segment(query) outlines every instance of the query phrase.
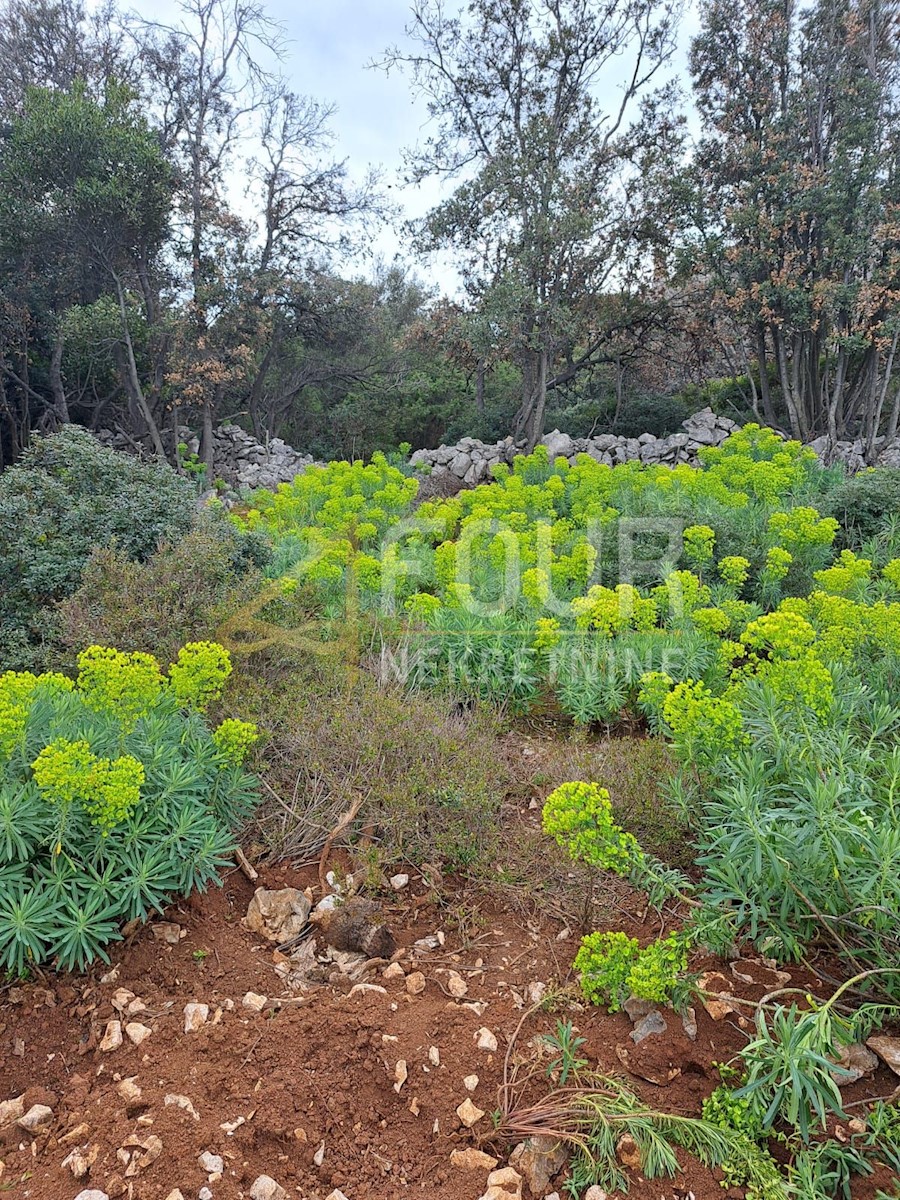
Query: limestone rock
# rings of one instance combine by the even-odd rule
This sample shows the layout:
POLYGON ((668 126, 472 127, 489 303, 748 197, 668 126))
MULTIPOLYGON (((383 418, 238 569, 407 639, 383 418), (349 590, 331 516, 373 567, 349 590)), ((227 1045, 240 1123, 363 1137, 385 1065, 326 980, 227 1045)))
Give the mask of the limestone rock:
POLYGON ((200 1116, 189 1097, 182 1094, 174 1094, 170 1093, 164 1097, 164 1107, 177 1107, 185 1111, 195 1120, 200 1121, 200 1116))
POLYGON ((565 1166, 568 1156, 565 1146, 554 1138, 541 1136, 531 1138, 517 1145, 510 1156, 510 1165, 521 1174, 528 1189, 532 1196, 542 1198, 546 1193, 552 1178, 565 1166))
POLYGON ((477 1048, 494 1054, 498 1048, 497 1038, 491 1030, 483 1026, 477 1033, 477 1048))
POLYGON ((287 942, 300 934, 307 925, 312 906, 305 894, 296 888, 286 888, 275 890, 257 888, 250 902, 245 919, 246 928, 251 932, 259 934, 272 942, 287 942))
POLYGON ((249 1193, 251 1200, 288 1200, 288 1192, 268 1175, 260 1175, 253 1183, 250 1188, 249 1193))
POLYGON ((140 1101, 142 1096, 142 1089, 135 1083, 137 1076, 131 1076, 121 1080, 117 1085, 116 1090, 119 1096, 128 1103, 136 1103, 140 1101))
POLYGON ((0 1102, 0 1129, 22 1117, 24 1113, 24 1094, 6 1101, 0 1102))
POLYGON ((511 1167, 506 1167, 494 1171, 489 1174, 487 1181, 487 1190, 479 1200, 522 1200, 522 1178, 516 1170, 511 1167))
POLYGON ((876 1036, 868 1039, 866 1043, 867 1047, 878 1055, 895 1074, 900 1075, 900 1038, 884 1036, 876 1036))
POLYGON ((457 1107, 456 1111, 457 1115, 464 1126, 471 1128, 480 1120, 485 1116, 484 1111, 475 1106, 469 1097, 465 1097, 467 1098, 457 1107))
POLYGON ((224 1170, 224 1162, 222 1157, 209 1151, 204 1151, 198 1157, 198 1162, 202 1170, 209 1174, 222 1174, 224 1170))
POLYGON ((41 1104, 34 1104, 16 1122, 19 1127, 29 1132, 34 1133, 38 1132, 52 1120, 53 1116, 52 1110, 49 1106, 41 1104))
POLYGON ((408 993, 412 995, 417 995, 424 991, 426 984, 425 975, 421 972, 413 972, 406 978, 406 988, 408 993))
POLYGON ((107 1024, 104 1034, 100 1042, 98 1047, 101 1052, 110 1052, 119 1048, 123 1044, 122 1023, 118 1020, 110 1020, 107 1024))
POLYGON ((468 986, 466 982, 458 972, 451 970, 448 974, 448 981, 447 985, 449 993, 455 998, 462 998, 468 993, 468 986))
POLYGON ((638 1021, 630 1036, 636 1045, 652 1035, 665 1033, 668 1026, 658 1009, 653 1009, 638 1021))
POLYGON ((862 1078, 872 1074, 878 1067, 879 1057, 863 1044, 855 1044, 840 1046, 839 1056, 836 1065, 843 1069, 832 1073, 839 1087, 848 1086, 862 1078))
POLYGON ((498 1159, 480 1150, 470 1147, 463 1149, 455 1149, 451 1152, 450 1161, 452 1166, 465 1170, 474 1170, 489 1171, 497 1166, 498 1159))
POLYGON ((205 1004, 193 1002, 185 1005, 184 1010, 184 1032, 187 1034, 198 1031, 207 1021, 209 1013, 209 1006, 205 1004))
POLYGON ((568 435, 561 432, 557 429, 548 434, 541 440, 547 450, 548 457, 552 463, 558 456, 567 458, 573 453, 574 447, 572 438, 568 435))

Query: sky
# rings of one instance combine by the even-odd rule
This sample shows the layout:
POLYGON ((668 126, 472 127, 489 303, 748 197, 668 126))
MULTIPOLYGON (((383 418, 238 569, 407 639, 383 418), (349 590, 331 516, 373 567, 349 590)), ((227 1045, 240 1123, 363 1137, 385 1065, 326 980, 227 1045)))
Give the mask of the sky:
MULTIPOLYGON (((429 118, 424 102, 413 100, 408 77, 395 69, 389 75, 368 65, 392 45, 405 42, 404 31, 410 17, 410 0, 286 0, 267 0, 267 12, 284 26, 288 39, 280 68, 294 90, 337 106, 331 125, 336 137, 334 156, 347 160, 350 176, 360 177, 369 165, 381 170, 392 201, 400 206, 406 218, 422 217, 444 194, 438 181, 427 181, 419 186, 402 186, 402 151, 415 143, 429 118)), ((449 261, 436 258, 428 272, 418 268, 426 281, 443 290, 454 290, 458 279, 449 261)), ((375 256, 389 262, 405 249, 401 230, 385 229, 376 237, 375 256)))

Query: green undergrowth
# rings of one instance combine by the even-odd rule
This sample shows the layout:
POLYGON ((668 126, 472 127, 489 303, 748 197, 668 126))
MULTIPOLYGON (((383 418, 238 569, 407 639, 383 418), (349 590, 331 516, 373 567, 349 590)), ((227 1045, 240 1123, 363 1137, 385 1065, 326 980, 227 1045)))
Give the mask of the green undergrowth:
POLYGON ((256 732, 250 725, 230 718, 212 729, 202 713, 220 693, 231 667, 227 652, 212 642, 186 644, 165 674, 153 656, 93 646, 80 654, 76 680, 60 674, 6 673, 0 676, 0 971, 22 976, 35 966, 51 962, 59 969, 83 968, 97 957, 109 962, 106 947, 120 936, 121 925, 161 912, 173 897, 208 887, 234 851, 236 829, 247 819, 257 799, 257 782, 241 765, 256 732))

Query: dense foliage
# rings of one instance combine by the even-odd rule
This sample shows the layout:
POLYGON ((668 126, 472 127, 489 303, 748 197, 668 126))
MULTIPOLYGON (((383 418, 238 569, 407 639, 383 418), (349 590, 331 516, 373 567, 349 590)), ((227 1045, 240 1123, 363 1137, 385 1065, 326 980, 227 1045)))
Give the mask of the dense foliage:
POLYGON ((113 3, 87 10, 80 0, 3 0, 0 10, 4 73, 0 91, 0 468, 20 457, 33 432, 72 422, 120 429, 174 461, 180 422, 200 435, 200 457, 212 479, 213 426, 237 415, 260 437, 277 434, 325 458, 440 442, 465 433, 495 439, 514 431, 533 445, 551 422, 576 435, 610 427, 626 434, 676 429, 692 396, 809 438, 858 438, 870 463, 900 429, 898 295, 898 56, 894 0, 810 0, 787 11, 770 0, 701 0, 690 46, 690 98, 672 79, 681 7, 670 0, 621 0, 607 8, 586 0, 470 0, 453 8, 422 0, 379 60, 386 71, 400 70, 429 113, 428 129, 406 153, 402 184, 334 152, 330 100, 296 94, 277 69, 287 43, 263 4, 178 0, 164 28, 113 3), (441 179, 441 202, 391 240, 401 255, 359 277, 356 259, 429 175, 441 179))
MULTIPOLYGON (((900 862, 893 811, 900 719, 894 700, 900 673, 900 567, 890 511, 870 518, 867 556, 834 548, 840 522, 822 512, 840 510, 848 483, 797 444, 751 424, 703 455, 703 469, 602 465, 590 458, 550 463, 542 449, 497 472, 497 482, 413 508, 416 484, 384 460, 316 469, 275 493, 258 493, 239 524, 274 538, 273 570, 287 593, 297 588, 325 618, 350 611, 380 628, 384 657, 408 683, 525 707, 550 698, 577 724, 642 720, 669 738, 684 771, 672 786, 699 848, 704 938, 719 946, 747 936, 772 957, 796 959, 817 941, 829 945, 856 967, 883 965, 896 955, 900 862), (629 582, 604 583, 614 571, 629 582)), ((583 861, 639 875, 650 890, 676 885, 652 872, 626 833, 611 842, 608 796, 556 793, 545 827, 583 861)))
POLYGON ((253 725, 229 719, 210 731, 202 711, 221 691, 232 667, 226 651, 212 642, 185 645, 165 676, 153 656, 92 645, 80 654, 76 681, 63 675, 8 672, 0 676, 0 970, 22 975, 31 965, 53 960, 60 969, 81 968, 98 956, 108 961, 105 946, 118 937, 121 924, 161 911, 171 899, 212 883, 234 849, 234 828, 248 816, 256 799, 255 782, 240 765, 256 734, 253 725))
POLYGON ((143 462, 102 447, 90 434, 73 426, 52 437, 37 439, 18 465, 0 474, 0 667, 18 667, 39 661, 41 645, 53 640, 56 632, 52 604, 72 594, 79 586, 83 569, 96 549, 115 545, 118 553, 130 560, 148 559, 162 540, 175 540, 187 533, 193 518, 196 498, 194 487, 165 464, 143 462))

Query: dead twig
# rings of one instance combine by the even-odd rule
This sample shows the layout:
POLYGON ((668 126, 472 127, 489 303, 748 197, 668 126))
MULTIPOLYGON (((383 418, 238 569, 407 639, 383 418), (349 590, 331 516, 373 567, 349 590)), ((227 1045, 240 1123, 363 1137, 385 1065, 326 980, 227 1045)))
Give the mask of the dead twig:
POLYGON ((234 856, 237 863, 243 873, 251 883, 255 883, 259 878, 259 874, 249 861, 241 848, 237 846, 234 852, 234 856))
POLYGON ((347 811, 342 815, 337 824, 326 839, 320 856, 318 873, 320 887, 324 895, 328 891, 326 876, 328 858, 334 841, 343 833, 356 817, 365 799, 360 795, 347 811))

